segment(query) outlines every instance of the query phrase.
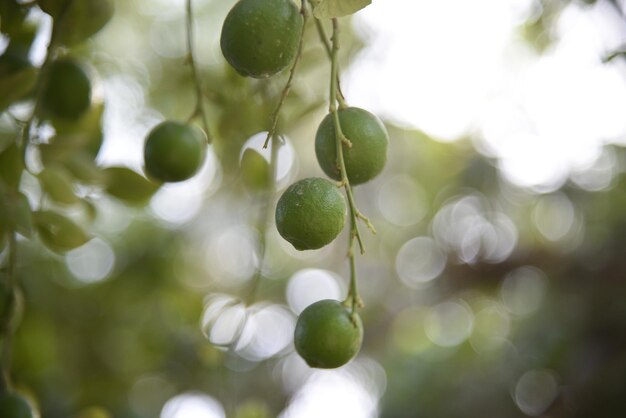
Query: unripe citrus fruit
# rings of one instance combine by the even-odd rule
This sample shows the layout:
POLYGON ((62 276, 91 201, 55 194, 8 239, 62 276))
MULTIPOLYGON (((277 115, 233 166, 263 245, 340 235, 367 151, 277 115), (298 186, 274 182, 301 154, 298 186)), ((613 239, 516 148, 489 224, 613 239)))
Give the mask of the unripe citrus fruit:
POLYGON ((200 129, 195 126, 173 121, 165 121, 158 125, 148 134, 144 150, 145 171, 151 178, 164 182, 177 182, 189 179, 196 173, 203 163, 206 155, 206 136, 200 129))
POLYGON ((240 163, 242 179, 244 184, 249 190, 257 192, 267 191, 270 187, 272 183, 272 171, 269 163, 259 152, 252 148, 248 148, 243 152, 240 163))
POLYGON ((45 114, 62 119, 70 120, 74 120, 81 116, 89 107, 91 102, 91 83, 87 74, 80 64, 73 60, 69 59, 62 59, 53 62, 49 67, 45 84, 43 88, 42 106, 45 114))
POLYGON ((0 396, 0 410, 2 418, 34 418, 34 414, 28 401, 20 395, 13 393, 6 393, 1 395, 0 396))
MULTIPOLYGON (((352 185, 364 183, 377 176, 382 170, 385 164, 388 142, 388 134, 384 125, 376 116, 365 110, 359 108, 351 107, 337 111, 342 132, 351 143, 351 148, 346 143, 342 144, 343 154, 348 179, 352 185)), ((317 130, 315 142, 316 157, 321 168, 328 176, 336 180, 341 180, 341 176, 337 161, 337 154, 334 119, 332 114, 328 114, 322 121, 317 130)))
POLYGON ((232 67, 242 75, 257 78, 267 78, 286 68, 296 56, 303 20, 298 8, 291 0, 239 0, 229 12, 223 24, 220 42, 223 55, 232 67))
POLYGON ((340 367, 352 359, 360 349, 363 337, 363 330, 361 320, 358 314, 352 315, 348 309, 339 301, 326 299, 316 302, 309 306, 300 314, 295 328, 294 339, 295 347, 300 356, 312 367, 329 369, 340 367))
POLYGON ((282 195, 277 204, 275 215, 277 229, 282 237, 289 242, 298 250, 318 249, 333 241, 343 228, 346 215, 346 205, 343 196, 332 182, 321 178, 306 178, 291 185, 282 195))

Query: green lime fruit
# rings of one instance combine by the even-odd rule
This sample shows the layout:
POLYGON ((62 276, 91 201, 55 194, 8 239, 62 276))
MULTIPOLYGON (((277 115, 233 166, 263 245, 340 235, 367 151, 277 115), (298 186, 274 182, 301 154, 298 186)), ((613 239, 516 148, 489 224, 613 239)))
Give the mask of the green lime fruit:
POLYGON ((220 42, 222 53, 231 66, 241 75, 256 78, 267 78, 285 69, 294 59, 297 53, 303 20, 298 8, 291 0, 239 0, 229 12, 223 24, 220 42))
POLYGON ((69 59, 60 59, 52 63, 49 67, 42 94, 42 106, 45 114, 61 119, 70 120, 76 120, 89 108, 91 101, 91 83, 88 75, 81 65, 76 61, 69 59))
POLYGON ((112 0, 37 0, 38 5, 43 11, 52 16, 55 20, 55 26, 57 23, 58 42, 67 45, 74 45, 79 43, 90 37, 99 31, 107 24, 114 14, 114 8, 112 0))
POLYGON ((248 148, 243 152, 240 163, 242 180, 247 189, 254 192, 260 192, 267 191, 270 187, 272 183, 272 171, 269 163, 259 152, 252 148, 248 148))
POLYGON ((164 182, 178 182, 186 180, 195 175, 205 160, 207 139, 203 131, 193 125, 172 121, 165 121, 158 125, 148 134, 144 150, 145 170, 148 176, 156 180, 164 182))
POLYGON ((335 184, 325 179, 319 178, 306 178, 291 185, 282 195, 277 203, 275 215, 276 225, 280 235, 298 250, 318 249, 333 241, 344 227, 346 214, 346 206, 345 201, 335 184))
POLYGON ((0 396, 0 410, 2 418, 34 418, 35 415, 28 401, 23 397, 14 393, 6 393, 1 395, 0 396))
MULTIPOLYGON (((367 111, 359 108, 351 107, 338 111, 341 129, 345 137, 351 142, 351 146, 342 143, 343 154, 347 176, 351 184, 355 185, 364 183, 376 177, 382 170, 386 161, 387 148, 389 140, 387 130, 379 118, 367 111)), ((323 171, 330 177, 336 180, 341 180, 341 175, 337 161, 337 152, 334 119, 332 114, 328 114, 322 121, 317 131, 315 141, 315 151, 318 162, 323 171)))
POLYGON ((339 301, 326 299, 309 305, 300 315, 295 328, 294 339, 295 347, 298 353, 310 367, 329 369, 339 367, 350 361, 359 352, 363 338, 363 331, 361 319, 357 314, 352 315, 348 309, 339 301))

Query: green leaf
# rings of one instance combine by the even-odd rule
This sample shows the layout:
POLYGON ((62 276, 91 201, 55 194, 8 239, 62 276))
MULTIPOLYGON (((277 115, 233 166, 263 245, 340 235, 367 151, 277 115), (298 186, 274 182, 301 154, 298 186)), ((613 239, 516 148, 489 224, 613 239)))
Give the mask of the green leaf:
POLYGON ((27 14, 27 10, 23 7, 15 0, 2 0, 0 3, 0 31, 12 37, 17 33, 18 34, 27 14))
POLYGON ((33 67, 29 67, 20 71, 0 77, 0 111, 6 108, 13 103, 23 98, 33 89, 37 78, 38 70, 33 67))
POLYGON ((2 248, 2 244, 9 231, 15 231, 28 238, 32 237, 33 223, 30 204, 26 196, 22 193, 9 192, 4 188, 0 186, 0 248, 2 248))
POLYGON ((90 156, 84 153, 80 153, 71 157, 65 164, 65 166, 70 173, 78 180, 87 184, 102 184, 104 175, 102 171, 96 164, 90 156))
POLYGON ((59 120, 52 121, 56 134, 48 143, 38 145, 42 161, 45 165, 60 164, 64 166, 79 180, 88 184, 101 183, 101 173, 94 161, 102 144, 103 138, 101 123, 104 107, 102 103, 97 103, 91 106, 87 111, 78 121, 70 122, 59 120))
POLYGON ((104 107, 103 103, 95 103, 76 121, 67 121, 56 119, 52 121, 56 134, 49 143, 40 145, 41 156, 44 164, 54 161, 65 163, 76 153, 81 153, 95 159, 103 142, 103 137, 101 124, 104 107))
POLYGON ((314 16, 319 19, 334 18, 341 17, 353 14, 371 4, 371 0, 312 0, 314 16))
POLYGON ((87 214, 89 222, 90 221, 91 222, 95 221, 98 215, 98 211, 97 207, 94 203, 94 202, 88 199, 82 199, 81 202, 87 214))
POLYGON ((88 234, 78 225, 68 218, 58 213, 47 210, 35 212, 33 215, 36 229, 42 242, 49 248, 56 252, 65 252, 79 247, 87 242, 90 238, 88 234))
POLYGON ((110 0, 38 0, 39 7, 54 18, 57 19, 65 6, 65 11, 60 22, 58 30, 59 41, 63 44, 72 46, 81 42, 93 35, 103 28, 112 17, 114 12, 113 2, 110 0), (65 3, 69 3, 66 8, 65 3))
POLYGON ((24 166, 21 153, 17 145, 14 143, 0 154, 0 179, 9 189, 17 190, 19 185, 24 166))
POLYGON ((158 190, 159 185, 148 180, 144 177, 129 168, 121 167, 109 167, 104 170, 106 188, 106 192, 112 196, 131 204, 143 204, 158 190))
POLYGON ((243 152, 241 163, 241 169, 242 181, 248 189, 255 191, 262 191, 266 190, 270 187, 271 181, 270 165, 266 159, 258 152, 252 148, 248 148, 243 152))
POLYGON ((54 17, 58 17, 66 3, 73 0, 37 0, 38 6, 46 13, 54 17))
POLYGON ((31 238, 33 231, 33 220, 31 208, 30 204, 27 197, 23 194, 19 192, 16 202, 15 210, 14 217, 15 215, 14 223, 15 227, 15 231, 27 238, 31 238))
POLYGON ((75 194, 74 190, 73 177, 63 166, 56 164, 44 168, 38 177, 44 190, 52 200, 59 203, 69 205, 77 202, 78 198, 75 194))

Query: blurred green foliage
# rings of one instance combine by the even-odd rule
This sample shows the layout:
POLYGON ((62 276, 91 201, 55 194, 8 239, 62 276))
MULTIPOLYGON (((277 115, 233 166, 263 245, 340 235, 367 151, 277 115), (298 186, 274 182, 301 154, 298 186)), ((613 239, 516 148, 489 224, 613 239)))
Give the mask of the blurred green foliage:
MULTIPOLYGON (((345 233, 328 249, 307 257, 293 253, 265 221, 276 200, 263 150, 241 150, 252 135, 266 130, 288 74, 262 81, 240 77, 219 56, 218 27, 232 2, 204 1, 196 6, 197 48, 213 145, 215 176, 200 187, 182 190, 199 198, 200 208, 187 222, 175 223, 160 215, 157 199, 173 204, 177 199, 146 179, 137 167, 102 164, 102 151, 120 133, 104 122, 113 120, 115 96, 132 90, 139 107, 136 122, 147 129, 163 118, 185 120, 193 110, 195 100, 189 66, 185 65, 184 11, 178 2, 122 1, 97 8, 92 0, 67 12, 81 25, 64 24, 58 30, 65 47, 58 53, 91 64, 95 96, 88 111, 75 121, 45 119, 23 147, 24 111, 35 100, 39 67, 31 61, 35 33, 45 38, 47 17, 33 2, 0 1, 0 26, 4 48, 0 61, 0 236, 0 281, 4 294, 9 270, 9 234, 18 232, 17 274, 23 294, 23 316, 13 340, 13 382, 17 390, 35 400, 44 418, 146 418, 159 416, 166 402, 181 393, 205 393, 219 401, 230 418, 277 417, 297 396, 310 372, 295 360, 291 344, 261 359, 249 356, 235 344, 210 344, 211 330, 204 329, 201 319, 213 296, 226 293, 233 299, 224 307, 237 307, 250 293, 257 296, 249 315, 286 305, 286 289, 295 273, 305 268, 321 268, 343 275, 337 286, 346 290, 345 233), (240 273, 250 263, 253 273, 240 273), (262 277, 256 288, 251 277, 262 277)), ((355 381, 377 387, 382 394, 376 415, 383 417, 426 417, 527 416, 617 418, 626 415, 626 186, 622 170, 626 156, 622 147, 605 147, 614 156, 613 177, 608 185, 592 192, 572 180, 548 194, 514 187, 501 175, 495 159, 479 153, 475 136, 445 144, 420 132, 389 125, 390 140, 387 166, 379 178, 355 189, 359 206, 377 227, 378 235, 364 234, 367 253, 357 259, 365 307, 362 311, 365 341, 358 361, 376 361, 384 371, 384 379, 355 381), (434 263, 441 260, 435 280, 418 276, 434 263)), ((328 61, 310 21, 300 68, 278 124, 297 154, 288 180, 322 174, 314 158, 313 132, 327 111, 328 61)), ((566 1, 542 1, 543 12, 519 28, 539 52, 550 44, 550 29, 566 1)), ((342 33, 341 61, 345 68, 363 46, 345 22, 342 33)))

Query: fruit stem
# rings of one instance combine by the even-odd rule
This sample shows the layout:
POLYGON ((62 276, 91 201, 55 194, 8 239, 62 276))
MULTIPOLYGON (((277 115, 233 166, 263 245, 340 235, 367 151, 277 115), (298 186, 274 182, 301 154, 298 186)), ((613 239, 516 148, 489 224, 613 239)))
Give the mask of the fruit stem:
POLYGON ((303 51, 304 37, 305 30, 308 18, 308 12, 306 6, 306 2, 302 1, 300 12, 303 19, 302 29, 300 35, 296 56, 292 65, 287 82, 283 89, 278 103, 272 115, 272 122, 271 127, 268 132, 263 146, 264 150, 268 146, 270 139, 275 135, 277 127, 279 115, 283 105, 290 91, 296 71, 297 66, 301 58, 302 52, 303 51))
MULTIPOLYGON (((331 65, 330 102, 329 111, 333 117, 336 136, 336 143, 337 161, 341 175, 341 179, 340 183, 345 189, 348 200, 353 231, 358 242, 361 254, 365 253, 363 242, 356 223, 357 219, 361 217, 360 212, 357 210, 353 193, 347 174, 343 152, 343 143, 350 143, 343 133, 341 126, 337 109, 337 101, 333 98, 337 98, 338 64, 337 56, 339 48, 339 25, 337 19, 332 19, 333 27, 331 65)), ((353 251, 351 246, 349 251, 353 251)))
POLYGON ((201 117, 202 124, 207 137, 207 142, 211 143, 212 139, 208 125, 203 99, 202 86, 193 51, 193 15, 192 0, 186 0, 186 22, 187 44, 188 53, 187 54, 187 59, 190 66, 194 83, 196 98, 196 104, 193 112, 189 118, 189 121, 197 117, 201 117))
POLYGON ((349 240, 349 249, 348 254, 350 269, 350 282, 349 289, 348 298, 351 308, 351 313, 353 316, 356 314, 356 310, 360 303, 360 299, 358 293, 357 287, 355 255, 353 250, 354 244, 354 240, 357 234, 357 228, 355 218, 351 217, 350 233, 349 240))
MULTIPOLYGON (((319 37, 329 58, 332 60, 332 46, 327 36, 324 28, 322 23, 320 19, 315 18, 314 20, 319 37)), ((337 91, 336 98, 339 103, 339 109, 344 109, 348 107, 346 100, 341 87, 340 81, 337 77, 337 91)))
POLYGON ((354 250, 354 242, 356 238, 362 255, 365 251, 364 245, 358 227, 357 220, 364 217, 357 209, 352 189, 347 174, 343 152, 343 146, 345 142, 350 143, 343 133, 341 126, 337 107, 338 89, 338 79, 339 81, 338 68, 339 32, 340 32, 338 20, 333 17, 332 22, 333 27, 331 63, 330 102, 329 110, 333 117, 335 133, 337 160, 341 175, 341 180, 340 184, 344 187, 348 199, 350 214, 350 228, 348 254, 350 269, 350 286, 348 295, 345 302, 351 307, 351 314, 356 316, 356 310, 361 304, 357 286, 357 277, 354 250))
POLYGON ((259 237, 259 246, 258 250, 259 258, 258 266, 254 276, 251 281, 250 288, 245 299, 246 305, 251 305, 255 300, 259 285, 263 277, 264 262, 266 253, 267 226, 270 220, 270 209, 276 186, 275 182, 277 170, 277 160, 279 148, 282 144, 282 140, 275 135, 272 136, 270 160, 269 168, 270 174, 270 183, 268 189, 264 191, 262 205, 256 227, 259 237))

